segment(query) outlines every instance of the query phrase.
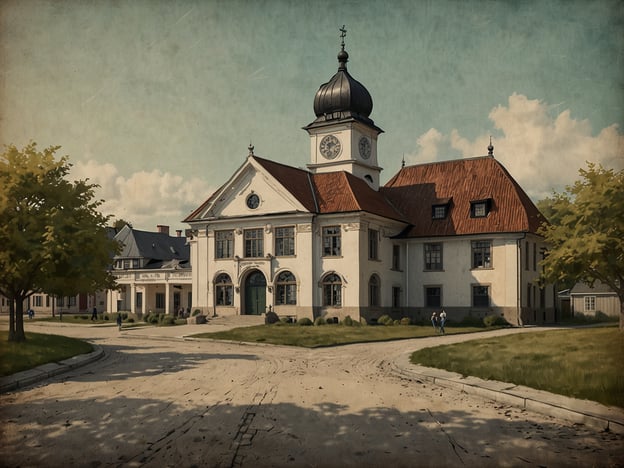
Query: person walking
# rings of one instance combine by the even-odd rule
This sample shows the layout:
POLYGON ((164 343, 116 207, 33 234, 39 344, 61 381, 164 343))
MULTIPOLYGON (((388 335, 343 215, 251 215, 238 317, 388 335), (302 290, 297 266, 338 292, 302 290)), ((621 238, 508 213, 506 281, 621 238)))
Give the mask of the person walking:
POLYGON ((122 327, 122 317, 120 313, 118 313, 117 317, 116 322, 118 326, 119 331, 121 331, 122 327))
POLYGON ((432 314, 431 318, 431 322, 435 332, 437 332, 438 320, 437 313, 434 311, 432 314))
POLYGON ((96 322, 98 318, 97 313, 97 307, 94 306, 92 311, 91 320, 93 321, 95 320, 96 322))
POLYGON ((446 321, 447 315, 444 309, 443 308, 439 316, 440 328, 440 332, 441 334, 445 334, 445 331, 444 326, 446 321))

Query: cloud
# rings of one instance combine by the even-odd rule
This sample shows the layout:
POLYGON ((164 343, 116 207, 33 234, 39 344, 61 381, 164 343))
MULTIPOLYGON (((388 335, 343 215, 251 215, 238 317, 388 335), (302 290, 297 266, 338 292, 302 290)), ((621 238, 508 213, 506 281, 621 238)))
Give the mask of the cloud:
POLYGON ((112 164, 89 160, 85 162, 79 161, 73 165, 71 176, 75 179, 86 179, 100 186, 96 192, 96 197, 105 201, 99 209, 105 214, 131 222, 136 229, 155 230, 158 224, 170 225, 172 229, 187 227, 180 221, 185 217, 214 191, 205 181, 195 177, 186 179, 181 176, 157 170, 136 172, 126 177, 119 174, 119 170, 112 164))
MULTIPOLYGON (((624 138, 616 123, 594 134, 589 120, 575 120, 567 109, 553 115, 553 110, 561 105, 550 106, 546 102, 514 93, 508 99, 507 105, 500 105, 492 109, 488 116, 495 129, 493 141, 495 157, 505 166, 516 180, 533 199, 538 200, 551 194, 553 190, 560 191, 579 178, 578 169, 586 167, 586 161, 601 163, 604 167, 619 170, 624 169, 624 138)), ((462 136, 457 128, 445 136, 435 129, 430 129, 417 139, 417 150, 406 157, 411 164, 460 157, 472 157, 486 154, 490 135, 480 135, 472 139, 462 136)))

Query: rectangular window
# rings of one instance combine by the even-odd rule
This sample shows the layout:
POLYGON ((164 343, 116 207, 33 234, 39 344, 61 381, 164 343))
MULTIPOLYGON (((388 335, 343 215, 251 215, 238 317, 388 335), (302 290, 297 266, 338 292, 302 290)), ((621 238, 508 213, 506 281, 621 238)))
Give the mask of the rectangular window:
POLYGON ((400 287, 392 287, 392 304, 393 308, 397 308, 401 306, 401 291, 400 287))
POLYGON ((46 307, 50 307, 50 297, 48 296, 46 296, 46 307))
POLYGON ((470 213, 472 218, 487 217, 491 208, 492 202, 490 198, 485 200, 471 201, 471 211, 470 213))
POLYGON ((441 287, 436 286, 434 287, 425 287, 425 307, 441 307, 441 287))
POLYGON ((341 256, 341 237, 340 226, 333 226, 329 227, 323 227, 323 256, 341 256))
POLYGON ((447 205, 433 205, 432 208, 432 218, 435 219, 445 219, 447 215, 447 205))
POLYGON ((589 312, 594 312, 596 309, 596 303, 595 305, 596 297, 594 296, 588 296, 584 297, 584 311, 589 312))
POLYGON ((41 307, 42 305, 42 296, 38 295, 36 296, 34 296, 34 306, 37 307, 41 307))
POLYGON ((492 268, 491 255, 491 243, 490 239, 485 241, 471 241, 472 253, 472 269, 483 268, 492 268))
POLYGON ((275 229, 275 256, 291 256, 295 255, 295 236, 294 227, 280 227, 275 229))
POLYGON ((531 284, 527 284, 527 307, 531 308, 532 307, 532 303, 531 290, 532 292, 531 284))
POLYGON ((530 262, 529 261, 529 254, 530 256, 529 247, 529 243, 527 240, 525 243, 525 270, 528 271, 529 269, 530 262))
POLYGON ((57 297, 56 300, 56 306, 59 307, 63 307, 65 303, 64 298, 65 297, 57 297))
POLYGON ((76 305, 76 297, 74 296, 69 296, 68 299, 68 307, 71 307, 76 305))
POLYGON ((401 250, 399 245, 393 245, 392 258, 392 269, 396 271, 400 271, 401 268, 400 255, 401 250))
POLYGON ((545 290, 542 286, 539 291, 540 291, 540 307, 541 309, 545 309, 546 303, 546 297, 545 290))
POLYGON ((473 307, 489 307, 490 305, 489 290, 489 286, 477 285, 472 285, 472 301, 473 307))
POLYGON ((126 269, 130 269, 131 267, 131 260, 129 259, 124 259, 123 262, 123 268, 126 269))
POLYGON ((442 270, 443 266, 442 261, 442 243, 435 243, 433 244, 424 244, 424 248, 425 270, 442 270))
POLYGON ((155 305, 156 309, 165 309, 165 293, 160 293, 160 292, 155 294, 155 305))
POLYGON ((537 261, 537 248, 536 243, 533 243, 533 271, 536 271, 537 261))
POLYGON ((379 231, 371 229, 369 229, 368 232, 369 256, 369 260, 378 260, 379 238, 379 231))
POLYGON ((222 284, 220 283, 216 285, 216 304, 222 306, 231 306, 233 303, 233 286, 230 284, 222 284))
POLYGON ((143 293, 141 292, 136 292, 135 301, 135 305, 138 310, 141 310, 142 306, 142 299, 143 293))
POLYGON ((215 258, 221 259, 224 258, 233 258, 234 254, 234 233, 231 229, 226 231, 215 231, 215 258))
POLYGON ((139 259, 133 259, 132 262, 132 268, 134 269, 138 269, 139 267, 139 259))
POLYGON ((251 229, 244 231, 245 253, 245 257, 263 257, 263 229, 251 229))

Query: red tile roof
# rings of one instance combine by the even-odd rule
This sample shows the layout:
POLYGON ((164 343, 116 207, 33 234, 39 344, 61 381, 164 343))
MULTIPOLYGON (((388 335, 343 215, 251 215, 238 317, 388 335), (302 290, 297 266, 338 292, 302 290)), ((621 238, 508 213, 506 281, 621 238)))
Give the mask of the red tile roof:
MULTIPOLYGON (((253 155, 253 159, 281 184, 310 212, 322 214, 364 211, 384 217, 405 222, 407 226, 401 237, 427 237, 461 235, 485 233, 524 232, 535 233, 545 219, 523 190, 500 163, 491 156, 438 162, 404 167, 383 187, 378 191, 373 190, 365 181, 344 171, 313 174, 306 170, 292 167, 253 155), (471 218, 471 202, 491 199, 491 210, 485 218, 471 218), (446 219, 432 219, 432 206, 448 203, 449 209, 446 219)), ((199 215, 212 199, 214 195, 187 217, 185 221, 197 220, 199 215)))
POLYGON ((382 192, 409 220, 412 225, 402 234, 407 237, 420 237, 512 232, 531 232, 535 233, 545 219, 530 199, 502 165, 493 156, 447 161, 404 167, 382 188, 382 192), (491 209, 487 217, 477 218, 471 217, 471 202, 491 199, 491 209), (432 205, 449 203, 449 213, 445 219, 432 219, 432 205))

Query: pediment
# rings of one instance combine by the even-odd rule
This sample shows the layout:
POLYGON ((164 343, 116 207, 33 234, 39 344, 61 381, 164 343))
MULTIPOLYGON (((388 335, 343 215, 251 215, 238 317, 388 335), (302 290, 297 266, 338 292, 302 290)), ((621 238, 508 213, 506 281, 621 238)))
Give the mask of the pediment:
POLYGON ((214 219, 258 216, 281 213, 308 212, 308 210, 288 189, 260 164, 252 158, 248 158, 235 174, 219 189, 189 221, 204 219, 214 219))

